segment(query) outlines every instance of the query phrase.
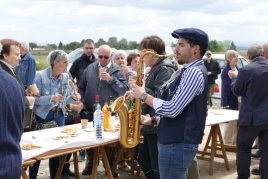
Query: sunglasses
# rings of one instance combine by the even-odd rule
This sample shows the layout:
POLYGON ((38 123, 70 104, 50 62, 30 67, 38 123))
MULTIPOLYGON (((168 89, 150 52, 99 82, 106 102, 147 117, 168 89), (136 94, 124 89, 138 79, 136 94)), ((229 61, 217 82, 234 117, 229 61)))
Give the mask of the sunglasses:
POLYGON ((104 59, 102 58, 106 59, 109 59, 109 56, 105 56, 99 55, 98 58, 100 59, 104 59))
POLYGON ((56 59, 58 54, 62 54, 60 53, 62 52, 56 51, 55 56, 52 62, 54 62, 56 59))

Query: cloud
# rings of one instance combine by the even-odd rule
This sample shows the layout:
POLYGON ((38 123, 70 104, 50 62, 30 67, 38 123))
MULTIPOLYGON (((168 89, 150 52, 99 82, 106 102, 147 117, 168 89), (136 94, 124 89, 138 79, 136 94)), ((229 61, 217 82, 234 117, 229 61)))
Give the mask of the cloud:
POLYGON ((59 42, 68 43, 75 41, 79 42, 83 39, 87 38, 91 38, 96 41, 100 38, 106 40, 110 37, 116 36, 118 40, 125 38, 129 41, 141 41, 143 37, 150 35, 158 35, 166 41, 168 45, 172 42, 178 42, 170 34, 175 29, 187 27, 196 27, 206 31, 211 39, 240 41, 257 40, 265 40, 266 34, 268 30, 268 26, 266 22, 268 18, 268 14, 266 9, 268 2, 261 0, 252 1, 248 0, 237 0, 239 1, 223 0, 186 1, 178 0, 152 1, 130 0, 126 1, 108 0, 110 1, 103 0, 93 1, 83 0, 79 1, 67 0, 48 1, 42 0, 10 0, 1 2, 0 10, 1 14, 0 38, 13 38, 19 40, 26 40, 41 43, 54 43, 58 44, 59 42))

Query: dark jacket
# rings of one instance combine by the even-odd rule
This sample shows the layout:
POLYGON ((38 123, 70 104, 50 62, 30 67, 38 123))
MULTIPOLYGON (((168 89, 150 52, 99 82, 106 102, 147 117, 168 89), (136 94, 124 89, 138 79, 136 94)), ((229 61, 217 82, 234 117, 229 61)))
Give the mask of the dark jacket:
POLYGON ((0 155, 1 162, 0 163, 0 179, 18 179, 21 177, 22 161, 21 147, 20 146, 21 136, 23 132, 24 103, 24 95, 22 91, 20 86, 15 79, 6 72, 0 67, 0 107, 1 105, 0 116, 1 121, 0 124, 0 146, 1 150, 0 155))
POLYGON ((69 71, 71 74, 74 80, 75 78, 78 85, 80 81, 84 71, 88 66, 89 65, 95 62, 96 61, 97 61, 96 57, 93 55, 92 54, 92 59, 90 59, 87 55, 83 53, 83 55, 75 60, 72 65, 69 71))
POLYGON ((21 87, 22 90, 24 94, 24 106, 25 110, 24 115, 24 127, 28 127, 31 119, 31 110, 29 108, 29 102, 27 98, 26 97, 26 93, 24 87, 24 86, 18 77, 13 74, 13 73, 8 66, 6 66, 0 59, 0 65, 2 68, 4 70, 13 77, 14 77, 21 87))
POLYGON ((129 91, 129 87, 125 77, 122 72, 121 68, 116 64, 113 61, 110 67, 107 71, 110 74, 111 78, 109 82, 108 82, 104 80, 100 80, 99 75, 99 62, 97 61, 90 65, 86 68, 83 74, 80 82, 78 86, 80 94, 85 106, 90 113, 91 117, 92 116, 94 109, 93 111, 93 106, 95 102, 95 95, 99 95, 99 102, 101 106, 103 106, 105 102, 109 102, 109 96, 112 96, 114 100, 120 96, 123 96, 128 89, 129 91))
POLYGON ((218 62, 212 58, 209 64, 206 59, 204 62, 204 64, 207 69, 208 72, 211 72, 211 75, 208 76, 208 84, 215 84, 215 80, 218 78, 218 74, 222 73, 221 72, 221 70, 218 62))
MULTIPOLYGON (((204 133, 204 130, 206 118, 207 91, 208 85, 208 81, 206 68, 202 65, 193 67, 194 68, 199 68, 202 72, 205 81, 203 82, 205 83, 203 92, 199 95, 196 95, 188 105, 183 109, 182 113, 178 115, 174 118, 171 118, 163 116, 160 121, 157 132, 158 136, 159 143, 164 144, 169 144, 182 142, 186 143, 195 144, 201 144, 204 133)), ((170 101, 175 93, 175 92, 170 96, 170 91, 176 91, 178 86, 180 83, 183 72, 167 87, 162 94, 161 99, 166 101, 170 101)))
MULTIPOLYGON (((225 107, 228 106, 229 106, 229 109, 238 110, 238 97, 232 92, 231 87, 231 80, 228 75, 228 71, 232 69, 231 68, 229 64, 228 62, 224 67, 221 74, 222 85, 221 88, 221 106, 225 107)), ((238 71, 238 67, 236 67, 237 69, 238 71)))
POLYGON ((247 126, 252 125, 256 126, 261 125, 268 125, 268 107, 267 109, 268 101, 268 94, 267 96, 268 88, 268 60, 263 57, 257 57, 249 64, 245 66, 240 69, 237 77, 233 77, 232 82, 232 90, 237 96, 241 96, 242 100, 239 115, 239 126, 247 126))
MULTIPOLYGON (((153 68, 151 70, 149 73, 149 75, 146 79, 145 83, 145 87, 146 93, 147 93, 155 97, 157 97, 158 92, 160 88, 166 81, 170 79, 171 76, 177 69, 171 62, 169 59, 164 60, 164 61, 153 68)), ((155 110, 145 103, 143 103, 142 106, 142 114, 150 114, 150 116, 154 116, 155 114, 155 110)), ((156 133, 156 128, 154 128, 151 126, 144 125, 142 129, 141 130, 142 133, 156 133)), ((158 59, 156 63, 157 63, 164 59, 158 59)))

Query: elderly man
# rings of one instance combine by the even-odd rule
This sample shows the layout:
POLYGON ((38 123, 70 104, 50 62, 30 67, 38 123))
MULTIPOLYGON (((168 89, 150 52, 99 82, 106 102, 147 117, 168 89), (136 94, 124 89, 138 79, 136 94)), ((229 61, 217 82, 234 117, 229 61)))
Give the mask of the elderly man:
POLYGON ((212 53, 211 51, 207 51, 206 53, 206 57, 207 57, 205 61, 204 62, 205 67, 206 65, 208 77, 208 81, 209 87, 208 85, 207 100, 207 101, 210 106, 214 105, 212 103, 211 97, 214 93, 215 85, 215 81, 218 77, 218 73, 219 75, 221 72, 221 70, 219 64, 215 59, 214 61, 212 57, 212 53))
MULTIPOLYGON (((88 110, 89 114, 89 120, 93 121, 93 113, 94 111, 93 106, 95 102, 95 95, 99 95, 99 102, 102 107, 105 102, 109 102, 109 96, 111 96, 115 99, 120 96, 124 94, 129 88, 125 77, 122 72, 121 68, 118 65, 111 61, 112 53, 111 48, 107 45, 103 45, 99 47, 98 54, 98 61, 87 67, 84 72, 78 87, 84 102, 84 107, 88 110), (106 71, 99 73, 99 68, 105 68, 106 71)), ((88 157, 85 168, 82 173, 84 175, 89 175, 92 173, 93 151, 91 148, 87 152, 88 157)), ((110 165, 112 165, 112 162, 115 156, 112 152, 108 151, 107 153, 109 160, 110 165)))
MULTIPOLYGON (((263 51, 263 57, 267 59, 268 59, 268 43, 266 43, 262 45, 263 51)), ((256 158, 260 158, 260 151, 259 146, 261 145, 257 145, 258 149, 256 152, 251 154, 251 156, 256 158)), ((251 173, 255 175, 260 175, 260 171, 259 168, 255 168, 251 170, 251 173)))
POLYGON ((248 179, 250 176, 251 150, 252 145, 256 137, 258 136, 260 147, 261 158, 260 161, 260 168, 261 178, 265 179, 268 178, 268 167, 267 163, 268 159, 268 112, 267 108, 268 100, 268 94, 267 96, 268 86, 267 82, 268 80, 268 63, 267 59, 263 57, 263 48, 256 44, 249 47, 247 54, 252 61, 249 65, 242 67, 239 72, 238 76, 235 75, 235 72, 230 70, 228 73, 229 76, 232 80, 232 90, 235 95, 242 97, 242 101, 240 110, 239 115, 237 138, 238 156, 238 162, 237 167, 238 179, 248 179))
MULTIPOLYGON (((161 98, 156 98, 146 93, 144 87, 138 87, 135 83, 130 81, 130 86, 133 91, 132 96, 137 99, 139 99, 155 109, 156 114, 162 117, 159 121, 159 117, 151 117, 142 116, 144 125, 158 124, 157 134, 158 138, 159 164, 160 178, 167 178, 178 179, 187 178, 188 169, 193 161, 198 150, 198 146, 202 141, 204 131, 206 116, 207 93, 208 81, 207 71, 203 63, 202 57, 205 53, 209 43, 208 36, 204 31, 196 28, 187 28, 183 29, 177 29, 172 34, 173 37, 178 39, 176 50, 177 57, 179 64, 186 64, 186 66, 182 68, 180 73, 175 79, 171 81, 162 89, 161 98)), ((132 92, 129 92, 124 95, 128 98, 132 92)))
POLYGON ((36 62, 33 56, 29 51, 29 43, 25 41, 21 41, 20 51, 21 55, 21 59, 18 66, 15 68, 15 72, 23 84, 25 89, 26 89, 32 84, 35 77, 36 71, 36 62))

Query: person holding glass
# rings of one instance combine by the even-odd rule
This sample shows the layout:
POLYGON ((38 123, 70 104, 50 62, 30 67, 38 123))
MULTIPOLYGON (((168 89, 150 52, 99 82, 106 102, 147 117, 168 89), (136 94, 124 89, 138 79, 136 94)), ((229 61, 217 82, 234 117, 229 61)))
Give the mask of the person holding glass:
MULTIPOLYGON (((50 66, 44 70, 40 71, 36 76, 34 81, 40 93, 40 98, 36 99, 35 103, 34 108, 35 117, 36 121, 45 122, 56 121, 58 126, 65 126, 66 104, 70 104, 80 100, 81 98, 79 93, 70 94, 69 85, 69 75, 66 73, 68 64, 67 53, 61 50, 55 50, 48 55, 50 55, 48 59, 50 66)), ((55 178, 60 161, 60 157, 49 158, 50 179, 54 179, 55 178)), ((40 163, 38 160, 33 166, 29 168, 29 179, 36 179, 40 163)))

